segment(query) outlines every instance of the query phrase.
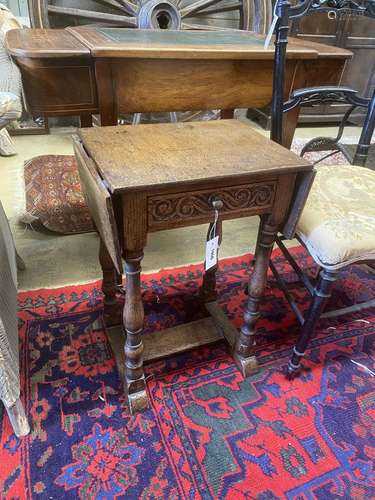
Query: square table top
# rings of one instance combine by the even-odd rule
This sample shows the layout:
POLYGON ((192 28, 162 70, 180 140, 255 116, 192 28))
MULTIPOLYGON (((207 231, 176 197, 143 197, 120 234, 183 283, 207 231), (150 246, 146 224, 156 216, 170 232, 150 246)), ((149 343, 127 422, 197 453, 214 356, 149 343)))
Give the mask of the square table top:
POLYGON ((98 170, 110 190, 114 194, 127 191, 154 190, 169 186, 224 179, 233 184, 240 182, 249 174, 274 174, 295 172, 312 169, 312 165, 302 158, 276 143, 271 141, 248 125, 237 120, 218 120, 206 122, 190 122, 174 124, 150 124, 80 129, 78 133, 87 152, 95 163, 98 170))

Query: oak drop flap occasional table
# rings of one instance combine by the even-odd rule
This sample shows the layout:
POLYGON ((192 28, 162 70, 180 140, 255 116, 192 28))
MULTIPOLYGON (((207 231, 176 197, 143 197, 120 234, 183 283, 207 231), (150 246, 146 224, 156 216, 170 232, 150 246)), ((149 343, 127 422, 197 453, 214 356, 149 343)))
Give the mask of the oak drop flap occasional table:
POLYGON ((247 125, 236 120, 206 122, 91 128, 79 130, 79 137, 74 136, 74 146, 85 196, 102 241, 101 259, 105 281, 104 290, 109 306, 114 295, 116 276, 122 274, 121 256, 125 259, 126 293, 124 312, 125 346, 125 386, 131 411, 138 411, 148 406, 143 366, 143 361, 186 348, 186 340, 194 331, 198 341, 193 346, 219 339, 223 333, 233 350, 233 358, 245 377, 257 368, 254 350, 256 321, 259 315, 259 305, 265 286, 268 263, 276 233, 285 222, 292 204, 297 176, 310 175, 312 166, 288 150, 262 136, 247 125), (255 262, 249 286, 249 298, 240 334, 235 329, 215 302, 215 268, 208 270, 203 277, 202 296, 211 317, 194 323, 192 328, 187 325, 147 335, 142 339, 144 313, 141 296, 141 263, 149 232, 206 223, 213 223, 215 207, 219 208, 220 220, 256 215, 262 215, 255 262), (106 249, 118 271, 109 279, 111 264, 105 256, 106 249), (219 333, 211 337, 216 326, 219 333))

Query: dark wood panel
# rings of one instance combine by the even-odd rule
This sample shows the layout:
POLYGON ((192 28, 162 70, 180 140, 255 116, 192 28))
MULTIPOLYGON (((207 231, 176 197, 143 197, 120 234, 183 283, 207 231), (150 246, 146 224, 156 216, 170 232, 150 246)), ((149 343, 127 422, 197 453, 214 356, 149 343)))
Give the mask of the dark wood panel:
POLYGON ((93 113, 98 112, 97 96, 94 69, 90 58, 47 59, 36 59, 20 58, 18 62, 22 75, 22 79, 29 110, 33 115, 56 116, 71 115, 85 113, 93 113))

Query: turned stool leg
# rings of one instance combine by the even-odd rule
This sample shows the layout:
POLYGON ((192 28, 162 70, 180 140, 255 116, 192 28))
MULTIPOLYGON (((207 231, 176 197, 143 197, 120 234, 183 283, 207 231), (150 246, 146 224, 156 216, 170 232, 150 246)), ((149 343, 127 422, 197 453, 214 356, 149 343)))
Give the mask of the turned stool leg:
POLYGON ((104 296, 104 313, 103 313, 105 325, 110 326, 118 325, 122 324, 121 309, 117 301, 117 286, 121 284, 122 279, 121 275, 117 272, 110 256, 104 242, 100 238, 99 259, 103 274, 102 289, 104 296))
POLYGON ((261 225, 257 245, 256 260, 254 264, 254 268, 249 282, 248 299, 244 315, 244 322, 241 328, 240 333, 234 348, 234 358, 237 365, 244 377, 257 370, 257 361, 255 355, 256 333, 255 325, 260 315, 259 308, 261 300, 263 296, 266 284, 268 265, 274 242, 277 232, 277 226, 269 223, 266 218, 261 225))
POLYGON ((128 252, 125 257, 126 289, 126 297, 123 320, 126 334, 125 353, 125 389, 127 394, 130 410, 132 414, 142 410, 148 406, 145 379, 143 371, 143 351, 142 334, 144 318, 144 312, 141 294, 141 261, 143 257, 143 251, 128 252))
MULTIPOLYGON (((202 285, 200 290, 200 294, 204 302, 211 302, 217 300, 216 279, 216 273, 218 269, 218 261, 217 264, 206 271, 204 271, 202 285)), ((219 245, 221 244, 222 238, 222 221, 218 220, 216 223, 216 236, 219 236, 219 245)), ((207 241, 209 240, 215 223, 210 223, 207 234, 207 241)))
POLYGON ((287 377, 290 379, 298 375, 301 368, 301 359, 304 355, 315 329, 320 316, 327 302, 331 295, 333 285, 337 278, 337 271, 328 271, 324 269, 320 273, 319 280, 314 292, 312 300, 303 325, 301 333, 293 349, 293 353, 287 367, 287 377))

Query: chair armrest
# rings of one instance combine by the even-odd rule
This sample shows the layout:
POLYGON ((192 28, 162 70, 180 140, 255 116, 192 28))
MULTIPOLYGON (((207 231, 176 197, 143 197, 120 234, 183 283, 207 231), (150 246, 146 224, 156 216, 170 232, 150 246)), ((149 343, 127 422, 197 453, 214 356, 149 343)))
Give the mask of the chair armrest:
POLYGON ((371 99, 361 97, 358 95, 358 91, 348 86, 328 86, 322 86, 308 87, 301 89, 297 89, 292 92, 288 101, 284 103, 283 110, 284 112, 288 112, 298 106, 311 106, 319 104, 331 103, 346 104, 353 106, 359 106, 367 108, 371 99))

